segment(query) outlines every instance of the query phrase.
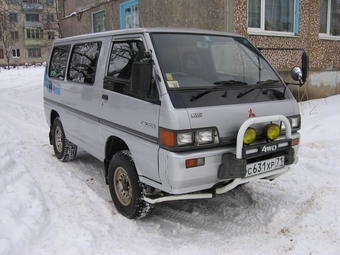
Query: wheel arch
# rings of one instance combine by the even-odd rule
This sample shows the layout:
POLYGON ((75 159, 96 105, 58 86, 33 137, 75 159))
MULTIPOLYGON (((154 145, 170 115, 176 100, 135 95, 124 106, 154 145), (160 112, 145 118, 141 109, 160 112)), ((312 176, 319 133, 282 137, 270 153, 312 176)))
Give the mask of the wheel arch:
POLYGON ((129 150, 129 148, 125 142, 120 138, 115 136, 112 136, 107 139, 105 147, 105 157, 104 162, 105 174, 105 178, 107 185, 108 183, 108 171, 110 162, 114 154, 118 152, 119 151, 125 150, 129 150))
POLYGON ((53 124, 56 118, 59 117, 60 117, 58 113, 54 110, 52 110, 50 116, 50 124, 49 139, 51 146, 52 144, 52 130, 53 124))

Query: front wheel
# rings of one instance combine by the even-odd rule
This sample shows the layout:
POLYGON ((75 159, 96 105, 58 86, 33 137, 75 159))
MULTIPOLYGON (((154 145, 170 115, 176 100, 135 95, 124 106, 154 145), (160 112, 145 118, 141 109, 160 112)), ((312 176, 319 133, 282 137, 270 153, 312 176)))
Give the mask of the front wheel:
POLYGON ((119 213, 126 217, 130 219, 136 219, 144 217, 149 214, 153 206, 145 201, 144 201, 143 197, 147 190, 147 186, 139 181, 135 166, 130 151, 125 150, 116 153, 112 158, 109 166, 108 173, 108 182, 111 195, 114 204, 119 213))
POLYGON ((77 151, 77 146, 66 139, 63 127, 59 117, 58 117, 54 120, 52 128, 52 142, 55 154, 58 159, 65 162, 73 160, 76 155, 77 151))

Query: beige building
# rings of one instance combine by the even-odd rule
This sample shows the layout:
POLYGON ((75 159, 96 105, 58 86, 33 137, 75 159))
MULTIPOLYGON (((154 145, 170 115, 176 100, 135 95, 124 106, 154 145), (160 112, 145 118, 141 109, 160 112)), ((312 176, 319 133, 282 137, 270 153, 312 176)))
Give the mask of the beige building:
MULTIPOLYGON (((307 98, 320 97, 339 93, 340 89, 340 1, 336 0, 204 0, 75 0, 69 1, 59 0, 59 18, 64 37, 81 34, 134 27, 147 27, 164 26, 198 28, 235 32, 245 36, 259 48, 274 48, 278 50, 263 50, 264 54, 275 68, 288 80, 290 68, 301 63, 300 58, 303 50, 310 56, 310 74, 307 84, 296 92, 299 98, 307 98), (287 50, 292 48, 301 50, 287 50)), ((297 90, 297 87, 291 87, 292 90, 297 90)))
POLYGON ((1 0, 0 23, 0 66, 7 67, 7 55, 9 58, 9 63, 11 66, 22 65, 29 65, 37 63, 41 64, 47 60, 49 47, 55 38, 59 38, 59 32, 56 14, 57 6, 57 2, 54 0, 1 0))

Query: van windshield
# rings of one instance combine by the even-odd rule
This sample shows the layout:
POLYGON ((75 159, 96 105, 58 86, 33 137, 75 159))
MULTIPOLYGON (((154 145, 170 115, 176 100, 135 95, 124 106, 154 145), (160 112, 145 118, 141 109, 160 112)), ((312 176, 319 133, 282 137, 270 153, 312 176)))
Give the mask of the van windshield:
MULTIPOLYGON (((232 87, 240 86, 245 87, 264 82, 265 81, 281 81, 276 73, 255 47, 251 45, 247 39, 241 37, 221 36, 213 35, 189 34, 153 33, 152 36, 156 52, 168 89, 194 89, 206 87, 207 88, 222 84, 232 87)), ((272 85, 268 82, 268 86, 272 85)))

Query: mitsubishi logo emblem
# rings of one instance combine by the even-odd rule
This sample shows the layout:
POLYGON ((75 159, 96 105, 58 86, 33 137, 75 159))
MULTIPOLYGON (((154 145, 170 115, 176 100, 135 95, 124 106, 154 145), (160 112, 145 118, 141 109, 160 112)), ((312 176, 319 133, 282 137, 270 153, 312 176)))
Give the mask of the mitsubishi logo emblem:
POLYGON ((256 117, 256 115, 252 110, 250 107, 248 118, 255 117, 256 117))

